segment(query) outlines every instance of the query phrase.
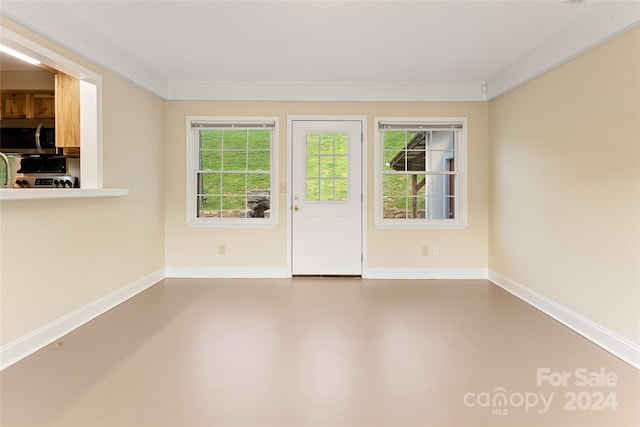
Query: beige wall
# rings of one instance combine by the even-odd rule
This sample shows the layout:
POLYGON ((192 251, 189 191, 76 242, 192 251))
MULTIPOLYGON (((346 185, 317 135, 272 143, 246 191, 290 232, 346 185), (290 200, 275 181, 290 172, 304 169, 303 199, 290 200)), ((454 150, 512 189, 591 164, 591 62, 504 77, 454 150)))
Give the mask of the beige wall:
POLYGON ((94 70, 103 76, 103 107, 104 187, 125 187, 130 189, 130 195, 121 198, 26 201, 3 201, 0 207, 0 299, 1 344, 5 344, 147 275, 160 271, 164 267, 163 206, 163 132, 162 127, 163 103, 161 99, 106 71, 89 64, 3 19, 2 24, 94 70))
POLYGON ((347 103, 183 102, 167 102, 165 112, 166 157, 165 180, 166 219, 165 226, 166 250, 166 263, 168 267, 230 267, 285 268, 287 264, 286 255, 287 233, 285 196, 281 197, 279 224, 275 229, 215 229, 190 228, 185 225, 185 137, 185 120, 188 115, 257 116, 276 116, 280 118, 279 169, 281 183, 286 181, 287 139, 287 115, 364 115, 368 116, 367 181, 368 207, 367 251, 369 268, 487 268, 488 210, 488 105, 484 103, 347 103), (373 224, 373 120, 374 116, 464 116, 469 118, 469 227, 463 230, 379 230, 373 224), (422 244, 439 245, 441 256, 422 257, 420 249, 422 244), (218 244, 227 245, 227 255, 218 255, 218 244))
POLYGON ((42 70, 37 70, 33 71, 0 71, 0 85, 2 89, 23 90, 54 90, 55 86, 55 75, 50 72, 42 70))
POLYGON ((490 103, 491 165, 490 268, 495 271, 559 303, 592 321, 640 345, 640 85, 639 51, 640 30, 636 28, 490 103))

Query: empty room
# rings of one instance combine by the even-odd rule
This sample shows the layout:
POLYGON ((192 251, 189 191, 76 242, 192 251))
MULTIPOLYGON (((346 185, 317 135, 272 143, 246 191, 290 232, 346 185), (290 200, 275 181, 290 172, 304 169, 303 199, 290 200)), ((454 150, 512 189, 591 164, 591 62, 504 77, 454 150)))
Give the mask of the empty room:
POLYGON ((0 426, 639 426, 640 420, 640 2, 572 0, 526 1, 105 1, 1 1, 0 5, 0 426))

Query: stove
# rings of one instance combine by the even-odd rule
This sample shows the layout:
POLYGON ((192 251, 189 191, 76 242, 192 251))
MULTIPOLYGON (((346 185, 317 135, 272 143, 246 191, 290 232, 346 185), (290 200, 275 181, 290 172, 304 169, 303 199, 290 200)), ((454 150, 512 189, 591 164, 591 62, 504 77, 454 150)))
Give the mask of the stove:
POLYGON ((35 174, 28 175, 24 175, 15 179, 14 184, 14 188, 78 188, 78 178, 71 175, 57 175, 35 174))
POLYGON ((14 180, 13 188, 78 188, 78 178, 67 171, 67 157, 62 155, 39 154, 37 155, 23 155, 20 159, 20 169, 16 171, 16 176, 14 180))

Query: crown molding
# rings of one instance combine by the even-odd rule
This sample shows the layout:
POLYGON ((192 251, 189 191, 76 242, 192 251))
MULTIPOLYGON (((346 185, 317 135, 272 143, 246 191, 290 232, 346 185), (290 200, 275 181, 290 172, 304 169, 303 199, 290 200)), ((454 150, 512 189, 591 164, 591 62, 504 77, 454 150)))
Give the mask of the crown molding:
POLYGON ((170 81, 168 93, 169 100, 192 100, 241 101, 342 101, 383 102, 470 101, 486 101, 486 96, 482 90, 483 82, 320 82, 230 82, 200 81, 170 81))
POLYGON ((640 3, 636 1, 607 1, 556 35, 514 61, 484 81, 466 82, 264 82, 170 81, 163 75, 145 65, 107 39, 98 35, 69 18, 56 7, 54 2, 34 1, 0 1, 0 14, 19 25, 100 66, 107 69, 167 100, 248 101, 321 101, 440 102, 483 101, 490 100, 518 87, 587 51, 638 25, 640 21, 640 3))
POLYGON ((491 100, 512 90, 598 46, 635 27, 640 24, 640 2, 632 1, 613 1, 606 2, 566 28, 561 32, 523 55, 511 63, 494 75, 487 79, 487 99, 491 100))

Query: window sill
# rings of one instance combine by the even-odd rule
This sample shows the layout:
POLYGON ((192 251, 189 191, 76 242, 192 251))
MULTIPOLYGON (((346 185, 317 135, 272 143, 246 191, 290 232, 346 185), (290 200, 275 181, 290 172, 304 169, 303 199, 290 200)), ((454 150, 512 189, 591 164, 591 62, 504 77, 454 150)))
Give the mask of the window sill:
POLYGON ((459 222, 432 221, 428 222, 410 221, 395 220, 394 222, 385 222, 379 220, 374 222, 375 226, 380 229, 440 229, 461 230, 467 228, 468 224, 459 222))
POLYGON ((129 188, 113 188, 91 189, 17 189, 0 189, 0 201, 19 200, 34 200, 57 199, 87 198, 110 197, 117 197, 129 195, 129 188))
POLYGON ((278 224, 276 220, 270 221, 264 221, 247 218, 248 219, 228 220, 188 220, 184 223, 191 228, 255 228, 276 228, 278 224))

